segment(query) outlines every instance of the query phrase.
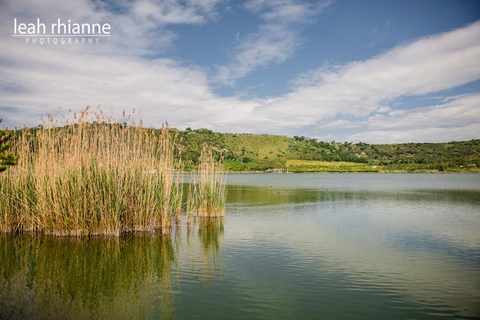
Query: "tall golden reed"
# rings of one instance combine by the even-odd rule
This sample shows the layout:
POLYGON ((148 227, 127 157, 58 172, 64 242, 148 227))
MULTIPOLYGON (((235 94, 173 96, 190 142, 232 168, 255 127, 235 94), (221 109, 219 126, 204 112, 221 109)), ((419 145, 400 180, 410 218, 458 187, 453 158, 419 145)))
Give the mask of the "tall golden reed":
POLYGON ((0 175, 0 231, 33 231, 56 235, 118 235, 125 232, 161 229, 163 233, 169 233, 172 217, 181 212, 181 176, 175 173, 183 168, 175 141, 176 137, 169 132, 168 123, 159 130, 143 127, 142 120, 134 120, 135 114, 123 115, 127 122, 117 124, 112 113, 104 114, 100 108, 94 109, 86 107, 79 113, 73 113, 73 122, 64 117, 50 117, 39 129, 22 129, 13 142, 13 147, 18 157, 18 164, 0 175))
POLYGON ((187 219, 192 215, 203 217, 213 217, 224 216, 225 212, 226 188, 226 179, 227 175, 224 169, 222 161, 217 161, 212 149, 205 144, 201 153, 198 167, 192 174, 190 187, 188 195, 187 208, 187 219))

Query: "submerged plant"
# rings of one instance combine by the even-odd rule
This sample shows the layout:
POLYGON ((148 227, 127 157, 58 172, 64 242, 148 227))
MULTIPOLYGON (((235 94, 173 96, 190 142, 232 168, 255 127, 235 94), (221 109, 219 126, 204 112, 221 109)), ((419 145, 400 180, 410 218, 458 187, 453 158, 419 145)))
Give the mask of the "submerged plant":
POLYGON ((73 123, 63 117, 59 119, 49 116, 46 122, 37 129, 22 129, 11 142, 18 157, 18 164, 0 176, 0 231, 34 231, 57 235, 90 235, 101 234, 118 235, 124 232, 153 230, 160 227, 163 233, 169 232, 173 215, 178 214, 181 208, 181 176, 174 172, 182 167, 175 142, 176 136, 170 133, 168 125, 163 126, 159 134, 152 128, 144 128, 141 120, 135 121, 133 115, 123 115, 127 123, 116 123, 112 114, 104 114, 101 109, 86 107, 79 114, 73 113, 73 123))
POLYGON ((226 186, 226 173, 224 169, 222 161, 216 160, 213 150, 205 144, 202 150, 197 169, 192 173, 189 194, 189 198, 187 202, 187 219, 192 215, 204 217, 210 217, 223 216, 225 212, 226 186))

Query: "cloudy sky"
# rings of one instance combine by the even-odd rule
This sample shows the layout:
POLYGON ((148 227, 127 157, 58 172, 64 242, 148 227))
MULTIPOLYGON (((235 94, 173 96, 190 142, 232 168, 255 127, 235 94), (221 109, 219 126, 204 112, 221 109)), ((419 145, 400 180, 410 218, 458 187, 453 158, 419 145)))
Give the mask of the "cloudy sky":
POLYGON ((88 104, 118 111, 140 109, 147 124, 158 127, 165 121, 178 128, 208 128, 218 131, 302 135, 326 140, 383 143, 419 141, 429 142, 480 139, 480 0, 388 1, 353 1, 227 0, 189 0, 179 1, 127 0, 111 1, 89 0, 1 0, 0 5, 0 116, 7 126, 37 125, 44 114, 58 111, 58 107, 77 110, 88 104), (110 23, 112 37, 102 37, 96 45, 27 44, 25 37, 13 37, 14 17, 20 22, 34 22, 38 18, 47 25, 59 19, 80 23, 110 23))

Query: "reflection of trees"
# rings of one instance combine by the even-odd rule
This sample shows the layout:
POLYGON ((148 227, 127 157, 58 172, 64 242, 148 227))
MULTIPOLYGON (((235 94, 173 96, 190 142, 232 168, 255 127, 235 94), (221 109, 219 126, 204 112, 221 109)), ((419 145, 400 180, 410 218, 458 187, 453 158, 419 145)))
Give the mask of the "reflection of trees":
POLYGON ((136 235, 125 238, 98 238, 90 239, 41 237, 33 235, 17 236, 0 235, 0 316, 10 317, 63 318, 149 318, 153 317, 168 318, 175 317, 170 274, 175 255, 171 239, 167 236, 136 235))
POLYGON ((314 202, 318 201, 321 194, 320 190, 302 189, 272 188, 268 187, 248 186, 237 185, 233 186, 229 186, 227 196, 227 203, 241 203, 242 205, 261 206, 296 203, 310 202, 314 202))
POLYGON ((390 190, 373 190, 369 191, 363 190, 330 190, 319 187, 318 189, 279 188, 271 187, 235 185, 229 186, 227 196, 227 202, 233 205, 240 204, 243 206, 266 206, 286 204, 293 204, 327 202, 333 202, 343 200, 353 200, 351 201, 377 199, 391 201, 410 201, 441 202, 472 203, 480 203, 480 192, 473 190, 409 190, 400 191, 390 190))

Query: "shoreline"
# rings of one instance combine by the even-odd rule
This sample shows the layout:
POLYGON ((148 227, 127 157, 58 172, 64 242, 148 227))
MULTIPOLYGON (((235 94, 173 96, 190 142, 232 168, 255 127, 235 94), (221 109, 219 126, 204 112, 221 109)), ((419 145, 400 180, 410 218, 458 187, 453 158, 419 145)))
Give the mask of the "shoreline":
MULTIPOLYGON (((307 172, 309 171, 301 172, 277 172, 255 171, 227 171, 228 174, 480 174, 480 170, 476 171, 417 171, 413 172, 403 171, 388 171, 370 172, 366 171, 364 172, 360 171, 344 172, 333 171, 327 172, 307 172)), ((184 173, 190 173, 189 171, 184 173)))

